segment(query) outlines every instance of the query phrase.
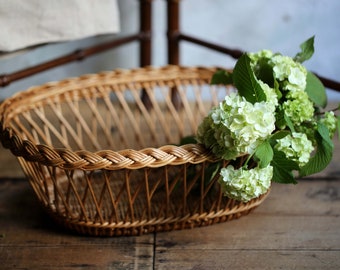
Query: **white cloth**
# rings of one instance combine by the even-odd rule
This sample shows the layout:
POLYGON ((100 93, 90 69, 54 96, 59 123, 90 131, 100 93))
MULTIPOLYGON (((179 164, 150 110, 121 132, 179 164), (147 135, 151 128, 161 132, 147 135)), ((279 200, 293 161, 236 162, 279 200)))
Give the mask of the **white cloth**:
POLYGON ((116 33, 120 31, 120 27, 119 12, 117 0, 0 0, 0 25, 1 29, 0 38, 0 51, 13 51, 40 44, 52 42, 57 42, 82 38, 102 34, 116 33))

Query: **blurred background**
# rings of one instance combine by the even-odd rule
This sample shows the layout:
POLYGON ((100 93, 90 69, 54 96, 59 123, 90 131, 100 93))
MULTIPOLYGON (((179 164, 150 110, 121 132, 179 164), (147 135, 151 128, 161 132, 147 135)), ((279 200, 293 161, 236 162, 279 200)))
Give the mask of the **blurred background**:
MULTIPOLYGON (((181 0, 181 9, 180 14, 181 28, 183 32, 227 47, 249 51, 257 51, 263 49, 268 49, 281 52, 292 57, 299 51, 299 44, 315 34, 315 53, 312 59, 305 63, 306 67, 320 75, 340 82, 340 15, 340 0, 249 0, 245 1, 223 0, 181 0)), ((117 37, 135 33, 139 28, 139 15, 138 11, 139 1, 135 0, 118 0, 121 30, 119 34, 92 37, 65 43, 59 43, 37 48, 25 54, 13 54, 0 57, 0 74, 9 73, 70 53, 77 49, 93 45, 101 41, 107 41, 117 37)), ((0 89, 0 100, 31 86, 75 76, 118 68, 131 68, 138 67, 138 43, 135 42, 98 55, 35 75, 27 79, 20 80, 0 89)), ((152 65, 157 66, 167 65, 166 42, 166 0, 153 0, 153 58, 152 65)), ((189 66, 199 65, 233 67, 235 61, 227 56, 182 41, 181 46, 181 64, 189 66)), ((340 101, 340 93, 328 90, 329 99, 333 101, 340 101)))

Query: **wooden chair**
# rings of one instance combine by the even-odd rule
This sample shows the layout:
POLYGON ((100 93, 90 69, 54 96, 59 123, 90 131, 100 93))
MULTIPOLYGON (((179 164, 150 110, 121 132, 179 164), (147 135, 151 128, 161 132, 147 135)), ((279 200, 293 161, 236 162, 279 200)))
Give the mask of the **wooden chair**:
MULTIPOLYGON (((6 86, 15 81, 25 78, 43 71, 75 61, 83 60, 84 58, 133 42, 139 42, 140 46, 139 50, 140 66, 152 65, 151 53, 152 27, 152 0, 139 0, 140 25, 137 33, 120 38, 116 38, 111 41, 86 48, 79 49, 70 54, 64 55, 46 62, 7 74, 0 74, 0 87, 6 86)), ((168 55, 168 63, 175 65, 180 64, 180 42, 185 41, 228 55, 236 59, 241 56, 243 52, 237 49, 232 49, 182 33, 180 27, 179 15, 180 11, 180 0, 167 0, 167 33, 168 55)), ((340 92, 340 83, 320 76, 318 76, 327 88, 330 88, 340 92)))

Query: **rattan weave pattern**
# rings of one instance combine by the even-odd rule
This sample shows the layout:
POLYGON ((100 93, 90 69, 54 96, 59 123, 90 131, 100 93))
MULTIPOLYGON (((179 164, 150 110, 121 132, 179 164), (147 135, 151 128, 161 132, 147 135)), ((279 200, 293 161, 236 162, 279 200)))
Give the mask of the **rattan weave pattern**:
MULTIPOLYGON (((197 126, 212 106, 216 105, 227 94, 233 91, 232 87, 212 86, 208 84, 216 68, 167 66, 160 68, 149 67, 130 70, 119 70, 94 74, 38 86, 17 94, 3 103, 0 108, 1 122, 1 141, 18 159, 39 200, 58 222, 80 233, 111 236, 116 235, 134 235, 157 231, 179 229, 207 225, 232 219, 247 213, 262 202, 265 195, 248 203, 240 203, 224 197, 217 183, 218 174, 207 184, 206 177, 208 165, 219 161, 208 150, 197 144, 178 145, 182 137, 195 134, 197 126)), ((232 164, 240 166, 245 157, 241 157, 232 164)), ((223 167, 230 162, 224 161, 223 167)))

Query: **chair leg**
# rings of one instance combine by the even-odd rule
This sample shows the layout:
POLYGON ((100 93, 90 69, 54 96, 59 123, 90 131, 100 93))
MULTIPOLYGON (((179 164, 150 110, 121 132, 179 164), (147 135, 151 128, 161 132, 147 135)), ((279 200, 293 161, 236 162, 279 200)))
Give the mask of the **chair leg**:
MULTIPOLYGON (((140 41, 140 66, 144 67, 151 65, 152 61, 152 23, 152 0, 140 0, 140 32, 141 36, 140 41)), ((145 107, 149 110, 153 107, 149 97, 144 89, 143 89, 141 98, 145 107)))
POLYGON ((179 24, 179 0, 167 0, 167 29, 168 51, 168 62, 169 64, 178 65, 179 63, 179 37, 180 33, 179 24))
MULTIPOLYGON (((168 64, 175 65, 179 65, 180 59, 179 43, 180 39, 179 38, 180 34, 179 17, 179 11, 180 9, 179 4, 180 0, 167 0, 167 30, 168 52, 168 64)), ((182 106, 181 100, 178 93, 176 87, 171 89, 171 99, 174 106, 178 111, 182 106)))
POLYGON ((152 0, 140 0, 140 31, 141 35, 140 44, 140 66, 146 66, 151 65, 152 59, 151 54, 152 46, 151 42, 152 30, 152 0))

